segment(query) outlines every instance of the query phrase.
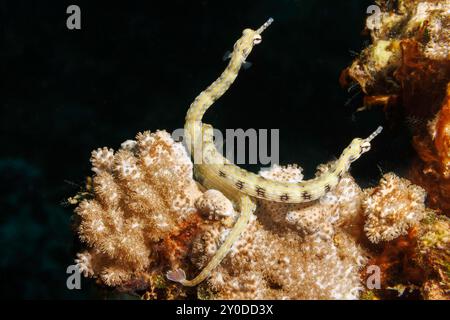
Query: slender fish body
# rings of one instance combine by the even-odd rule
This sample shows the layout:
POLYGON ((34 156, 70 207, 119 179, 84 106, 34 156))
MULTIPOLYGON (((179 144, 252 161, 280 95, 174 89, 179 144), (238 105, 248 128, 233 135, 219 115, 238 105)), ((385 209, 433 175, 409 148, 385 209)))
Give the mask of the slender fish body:
POLYGON ((297 203, 313 201, 323 196, 336 186, 343 175, 349 170, 351 163, 358 159, 362 154, 370 150, 370 143, 382 130, 381 126, 366 139, 355 138, 328 171, 313 179, 296 183, 287 183, 270 180, 235 166, 226 159, 216 150, 213 140, 213 127, 202 123, 203 116, 210 106, 226 92, 235 80, 242 66, 255 45, 262 41, 261 34, 273 21, 271 18, 257 30, 245 29, 241 37, 234 45, 229 64, 217 80, 197 96, 190 106, 185 119, 185 134, 187 147, 193 158, 196 179, 207 188, 213 188, 221 191, 239 205, 241 214, 224 242, 204 269, 193 280, 187 280, 185 272, 180 269, 167 272, 167 278, 187 286, 194 286, 205 280, 220 263, 245 229, 256 206, 250 196, 271 201, 289 203, 297 203))

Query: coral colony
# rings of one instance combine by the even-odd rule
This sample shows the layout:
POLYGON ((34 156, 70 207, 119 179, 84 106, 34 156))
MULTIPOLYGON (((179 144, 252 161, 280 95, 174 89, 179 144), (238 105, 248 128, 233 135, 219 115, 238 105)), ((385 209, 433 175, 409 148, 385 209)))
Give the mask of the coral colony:
MULTIPOLYGON (((370 148, 370 142, 381 130, 366 139, 357 139, 343 153, 346 158, 318 166, 315 179, 304 181, 301 166, 275 166, 250 179, 246 172, 216 164, 214 175, 202 165, 193 164, 185 148, 165 131, 139 133, 134 140, 128 140, 116 151, 106 148, 93 151, 91 159, 93 175, 88 181, 88 191, 70 199, 76 204, 77 232, 86 249, 77 254, 76 263, 85 276, 95 278, 99 284, 139 295, 144 299, 387 299, 397 297, 431 299, 450 299, 450 291, 450 157, 450 1, 406 1, 399 1, 397 8, 388 8, 385 0, 377 2, 382 10, 377 30, 371 23, 372 43, 344 73, 341 79, 343 83, 357 82, 366 95, 365 108, 382 104, 391 122, 399 121, 399 115, 427 120, 414 128, 413 143, 419 153, 408 177, 400 177, 393 173, 384 174, 377 186, 362 190, 348 171, 351 163, 370 148), (289 186, 303 186, 302 201, 292 201, 289 186), (287 186, 286 196, 277 193, 279 186, 287 186), (218 178, 211 183, 205 181, 216 174, 218 178), (227 187, 226 180, 232 177, 233 185, 227 187), (277 202, 268 195, 275 193, 277 202), (253 184, 262 182, 259 189, 253 184)), ((270 20, 259 29, 245 31, 237 47, 251 48, 262 40, 260 34, 271 24, 270 20)), ((245 59, 237 58, 235 51, 229 64, 235 73, 223 74, 215 83, 216 87, 225 79, 231 85, 245 59)), ((198 96, 211 104, 228 89, 215 87, 205 90, 210 96, 198 96)), ((200 128, 208 144, 209 124, 200 128)), ((210 157, 218 157, 210 147, 204 151, 210 157)), ((196 147, 195 137, 191 136, 189 148, 196 147)), ((186 127, 194 133, 197 123, 186 127)))

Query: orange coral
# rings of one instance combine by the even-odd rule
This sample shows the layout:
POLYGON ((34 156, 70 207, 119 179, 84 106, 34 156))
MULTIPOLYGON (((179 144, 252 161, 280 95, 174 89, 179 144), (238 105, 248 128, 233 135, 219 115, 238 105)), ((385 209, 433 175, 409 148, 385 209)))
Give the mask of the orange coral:
MULTIPOLYGON (((383 244, 381 252, 368 261, 367 266, 377 266, 380 268, 381 282, 381 288, 383 297, 388 298, 393 298, 399 294, 393 288, 399 287, 399 284, 409 286, 413 285, 420 286, 424 280, 424 274, 423 270, 418 264, 414 262, 416 258, 417 234, 417 228, 411 228, 407 234, 387 243, 383 244)), ((362 277, 366 279, 370 275, 365 268, 362 272, 362 277)))
MULTIPOLYGON (((438 118, 436 125, 435 145, 438 157, 439 156, 442 175, 445 179, 450 179, 450 82, 447 87, 447 95, 443 105, 439 113, 438 118)), ((450 197, 450 192, 446 192, 445 196, 450 197)))
POLYGON ((445 213, 450 214, 450 82, 447 89, 447 96, 442 107, 436 116, 434 120, 429 123, 428 130, 425 134, 414 136, 413 143, 421 161, 416 161, 410 171, 410 175, 413 181, 425 187, 430 195, 428 199, 430 206, 441 209, 445 213))

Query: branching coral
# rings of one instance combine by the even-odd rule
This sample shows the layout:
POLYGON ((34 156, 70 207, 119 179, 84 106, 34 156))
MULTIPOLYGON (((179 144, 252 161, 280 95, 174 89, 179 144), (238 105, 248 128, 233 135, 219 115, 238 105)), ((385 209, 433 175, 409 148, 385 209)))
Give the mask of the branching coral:
POLYGON ((135 277, 142 276, 142 272, 149 270, 152 262, 156 262, 158 250, 161 241, 180 231, 181 226, 185 228, 196 219, 192 217, 196 212, 194 202, 201 194, 192 178, 192 165, 181 143, 175 143, 167 132, 159 131, 155 133, 146 132, 138 134, 135 141, 127 141, 118 152, 105 148, 92 151, 91 160, 95 174, 93 178, 94 191, 93 198, 81 201, 75 211, 81 219, 78 229, 79 237, 88 247, 87 251, 79 254, 77 262, 84 275, 98 275, 105 284, 113 286, 122 285, 127 281, 135 277))

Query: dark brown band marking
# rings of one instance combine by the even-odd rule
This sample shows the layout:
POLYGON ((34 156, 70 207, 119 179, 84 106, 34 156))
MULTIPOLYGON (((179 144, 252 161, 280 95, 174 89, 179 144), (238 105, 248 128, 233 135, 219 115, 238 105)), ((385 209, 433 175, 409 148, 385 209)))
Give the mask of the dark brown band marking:
POLYGON ((263 188, 259 186, 255 186, 257 187, 255 189, 258 196, 265 198, 266 190, 263 188))
POLYGON ((280 200, 284 202, 289 201, 290 198, 288 194, 284 193, 286 194, 284 194, 280 196, 280 200))
POLYGON ((223 171, 219 170, 219 176, 222 177, 226 177, 226 175, 223 171))
POLYGON ((306 191, 305 190, 302 194, 302 198, 305 200, 311 200, 312 197, 310 193, 306 191))
POLYGON ((237 189, 242 190, 244 187, 244 183, 242 181, 238 180, 235 184, 235 185, 237 189))
POLYGON ((330 185, 328 184, 326 184, 324 188, 325 192, 328 193, 331 189, 330 185))

